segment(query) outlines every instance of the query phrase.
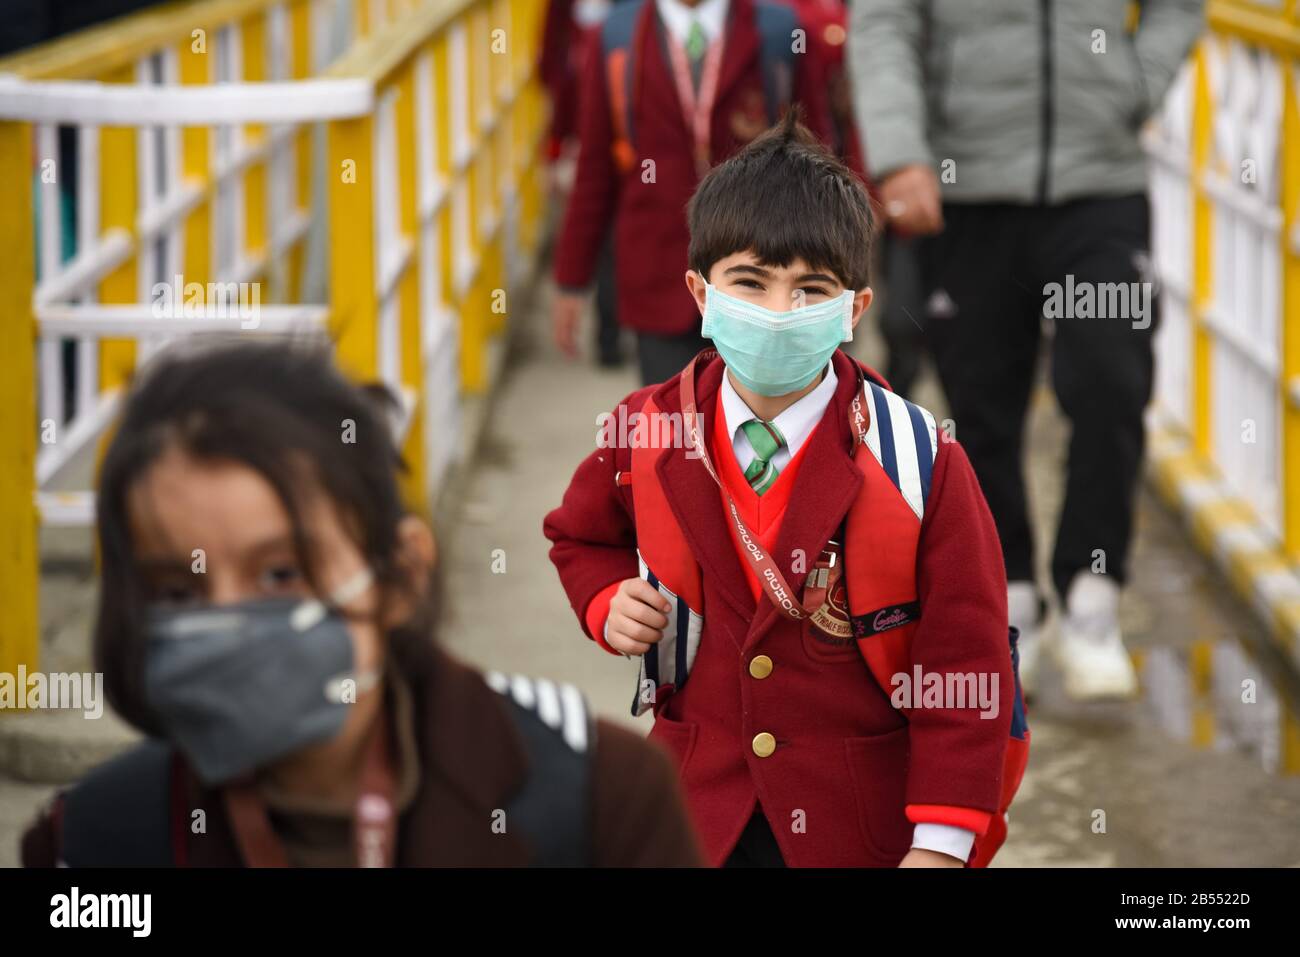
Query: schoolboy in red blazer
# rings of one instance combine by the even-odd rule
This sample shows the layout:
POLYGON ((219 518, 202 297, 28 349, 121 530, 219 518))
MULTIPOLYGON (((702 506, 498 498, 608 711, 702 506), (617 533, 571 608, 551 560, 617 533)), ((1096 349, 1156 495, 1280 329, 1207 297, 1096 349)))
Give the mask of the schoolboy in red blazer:
POLYGON ((957 866, 986 863, 1006 832, 1003 812, 1022 772, 1027 743, 1009 639, 1004 571, 996 531, 968 460, 959 443, 941 438, 932 416, 889 392, 883 379, 839 350, 869 303, 869 202, 858 179, 789 119, 708 175, 691 203, 688 287, 721 356, 703 353, 677 377, 632 393, 612 412, 610 436, 579 465, 561 505, 544 519, 550 554, 585 633, 608 652, 641 657, 636 710, 654 706, 652 733, 674 756, 707 857, 714 865, 873 866, 957 866))
POLYGON ((555 248, 554 278, 559 288, 554 305, 555 334, 562 348, 573 355, 576 327, 604 238, 613 227, 619 324, 636 331, 643 382, 660 382, 677 372, 700 348, 697 311, 678 279, 690 239, 683 211, 704 170, 732 155, 768 127, 792 103, 800 103, 805 123, 827 142, 832 128, 826 92, 815 80, 826 75, 823 45, 800 37, 795 11, 773 0, 624 0, 613 5, 600 30, 593 31, 582 69, 578 127, 580 146, 575 182, 555 248))

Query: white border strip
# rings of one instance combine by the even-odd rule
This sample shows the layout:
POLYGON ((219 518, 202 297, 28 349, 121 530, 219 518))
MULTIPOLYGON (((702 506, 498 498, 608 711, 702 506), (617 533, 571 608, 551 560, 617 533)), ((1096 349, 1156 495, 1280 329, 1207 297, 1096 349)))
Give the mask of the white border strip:
MULTIPOLYGON (((133 337, 163 333, 185 333, 255 331, 266 333, 290 333, 321 328, 327 321, 329 310, 326 306, 303 304, 292 305, 262 304, 253 307, 254 317, 232 315, 212 304, 200 310, 188 309, 154 311, 154 303, 120 305, 48 306, 37 308, 36 315, 42 336, 87 336, 105 338, 133 337)), ((240 307, 231 306, 229 312, 237 313, 240 307)))
POLYGON ((266 82, 223 83, 206 86, 146 86, 74 81, 26 81, 9 75, 0 77, 0 119, 68 125, 123 126, 158 125, 205 126, 254 123, 299 123, 367 116, 374 108, 374 88, 369 80, 325 78, 278 83, 266 82))

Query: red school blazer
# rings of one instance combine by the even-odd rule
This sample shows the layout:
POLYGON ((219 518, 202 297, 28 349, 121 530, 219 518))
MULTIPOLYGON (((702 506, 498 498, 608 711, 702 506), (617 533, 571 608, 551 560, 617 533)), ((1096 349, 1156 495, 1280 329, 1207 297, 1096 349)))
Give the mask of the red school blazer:
MULTIPOLYGON (((611 113, 609 82, 598 29, 588 39, 581 79, 578 126, 580 148, 575 181, 556 245, 554 279, 563 288, 586 288, 592 280, 599 251, 613 226, 619 323, 637 331, 661 335, 684 334, 699 326, 699 313, 683 281, 689 241, 685 210, 698 182, 693 147, 670 69, 661 51, 655 2, 644 0, 636 31, 636 68, 640 71, 632 110, 637 162, 624 172, 613 159, 615 135, 611 113), (654 182, 644 182, 642 162, 654 160, 654 182)), ((715 165, 731 156, 768 127, 759 56, 759 39, 752 0, 731 0, 725 34, 726 40, 710 134, 711 161, 715 165)), ((813 79, 827 74, 820 45, 810 44, 807 52, 798 57, 791 98, 801 104, 805 125, 829 143, 831 123, 826 93, 813 79)))
MULTIPOLYGON (((670 751, 681 776, 689 810, 712 865, 724 863, 757 805, 765 813, 787 864, 794 866, 895 866, 908 851, 915 821, 953 822, 952 809, 968 809, 976 819, 996 813, 1010 722, 1013 688, 1007 633, 1005 574, 997 532, 967 456, 956 442, 941 442, 919 542, 916 573, 921 612, 912 659, 927 672, 987 672, 1000 677, 997 719, 982 718, 977 709, 896 710, 868 670, 856 646, 830 647, 811 635, 806 625, 789 621, 749 588, 723 510, 720 492, 700 462, 679 449, 666 450, 657 467, 680 525, 703 571, 705 632, 687 685, 658 703, 652 735, 670 751), (772 658, 772 673, 760 681, 749 675, 749 663, 758 653, 772 658), (777 750, 767 758, 756 755, 752 741, 761 731, 774 735, 777 750)), ((585 634, 587 605, 608 585, 638 575, 632 492, 614 477, 630 467, 630 449, 597 449, 579 465, 560 506, 546 517, 543 530, 552 543, 550 555, 585 634)), ((863 479, 852 463, 847 410, 855 388, 854 360, 838 351, 833 358, 839 384, 822 420, 808 440, 772 554, 789 581, 800 580, 791 567, 796 548, 813 557, 834 537, 863 479)), ((664 412, 680 411, 677 378, 627 396, 628 412, 638 410, 650 394, 664 412)), ((699 408, 712 410, 724 366, 716 358, 696 377, 699 408)))

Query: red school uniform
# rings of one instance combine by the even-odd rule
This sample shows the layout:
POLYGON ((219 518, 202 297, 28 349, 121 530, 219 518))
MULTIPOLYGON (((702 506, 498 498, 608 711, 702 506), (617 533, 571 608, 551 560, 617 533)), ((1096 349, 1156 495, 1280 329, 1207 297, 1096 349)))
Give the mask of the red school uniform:
POLYGON ((538 57, 538 74, 551 100, 551 121, 547 152, 548 158, 555 159, 560 155, 565 140, 574 133, 576 124, 575 107, 577 96, 577 79, 573 51, 585 34, 574 22, 574 0, 548 0, 544 17, 538 57))
MULTIPOLYGON (((682 448, 662 450, 654 468, 701 573, 703 625, 688 683, 656 699, 652 735, 673 755, 709 861, 724 863, 757 805, 764 813, 789 866, 895 866, 908 851, 915 823, 934 822, 985 832, 999 807, 1014 691, 1008 642, 1005 575, 995 528, 966 455, 956 442, 940 442, 916 552, 916 588, 921 611, 911 642, 911 659, 927 672, 994 673, 1000 678, 997 717, 991 720, 975 709, 916 708, 899 713, 854 646, 827 644, 807 622, 790 621, 765 598, 742 558, 718 488, 701 463, 682 448), (771 735, 775 749, 758 748, 761 735, 771 735)), ((822 420, 765 496, 746 495, 727 435, 712 434, 713 459, 748 524, 759 535, 787 581, 797 581, 793 555, 816 556, 839 531, 863 481, 853 464, 848 409, 859 386, 852 359, 839 351, 832 357, 839 382, 822 420)), ((617 478, 631 467, 631 450, 601 448, 581 463, 560 506, 546 517, 544 531, 553 544, 550 554, 585 633, 597 638, 614 585, 639 573, 633 492, 617 478)), ((722 427, 716 405, 724 364, 718 358, 698 370, 698 407, 712 418, 705 429, 722 427)), ((629 414, 650 400, 665 413, 681 412, 677 378, 625 398, 629 414)))
MULTIPOLYGON (((687 125, 654 0, 627 0, 614 8, 635 7, 636 21, 627 53, 635 73, 630 84, 611 83, 611 75, 618 79, 617 57, 607 57, 599 29, 589 38, 581 78, 578 129, 580 147, 575 182, 556 244, 554 278, 560 287, 580 290, 591 282, 606 233, 613 225, 619 323, 631 329, 657 335, 678 335, 699 328, 699 312, 683 281, 689 241, 685 210, 700 178, 693 135, 687 125), (630 145, 616 128, 618 115, 627 115, 634 134, 630 145), (618 112, 611 107, 611 98, 625 99, 631 97, 618 112)), ((709 124, 709 162, 716 164, 728 158, 770 126, 754 0, 731 0, 724 32, 720 69, 709 124)), ((813 79, 825 75, 820 47, 813 45, 793 58, 796 68, 789 84, 790 98, 802 105, 805 125, 829 143, 831 124, 825 93, 813 79)))

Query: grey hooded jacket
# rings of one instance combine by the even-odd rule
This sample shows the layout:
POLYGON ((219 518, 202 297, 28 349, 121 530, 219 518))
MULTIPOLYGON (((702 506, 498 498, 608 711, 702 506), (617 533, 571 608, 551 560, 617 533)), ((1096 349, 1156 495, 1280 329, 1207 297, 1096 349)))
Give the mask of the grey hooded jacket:
POLYGON ((1203 25, 1203 0, 1140 0, 1140 22, 1135 34, 1125 29, 1129 0, 852 0, 850 58, 855 106, 872 175, 879 179, 906 165, 927 162, 939 171, 945 201, 970 202, 1060 203, 1074 198, 1142 192, 1146 187, 1146 166, 1138 139, 1139 126, 1157 109, 1203 25))

